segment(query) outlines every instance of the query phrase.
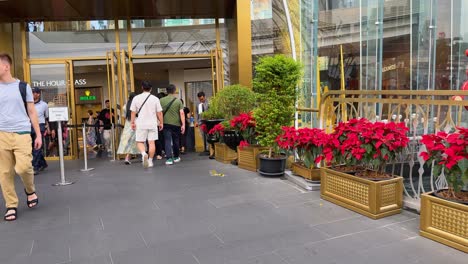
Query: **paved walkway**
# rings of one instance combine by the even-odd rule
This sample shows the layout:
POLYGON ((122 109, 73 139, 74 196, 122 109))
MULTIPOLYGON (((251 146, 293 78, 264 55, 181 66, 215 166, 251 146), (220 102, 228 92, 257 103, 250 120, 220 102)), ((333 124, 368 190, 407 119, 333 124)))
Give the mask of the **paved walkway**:
POLYGON ((77 161, 67 162, 67 177, 77 181, 75 185, 64 187, 51 187, 59 178, 58 162, 52 163, 48 172, 37 176, 37 185, 40 202, 39 208, 32 210, 26 208, 24 195, 18 183, 17 188, 20 193, 19 219, 13 223, 0 222, 0 264, 16 263, 53 264, 59 263, 88 264, 145 264, 149 263, 168 264, 241 264, 370 263, 468 263, 466 254, 418 236, 419 216, 406 210, 402 214, 375 221, 320 199, 319 192, 304 192, 285 180, 264 178, 250 172, 193 155, 183 156, 182 163, 167 167, 159 160, 154 169, 144 170, 139 163, 128 166, 103 160, 90 162, 90 166, 97 168, 87 175, 78 171, 83 163, 77 161), (224 177, 209 176, 211 168, 223 173, 224 177))

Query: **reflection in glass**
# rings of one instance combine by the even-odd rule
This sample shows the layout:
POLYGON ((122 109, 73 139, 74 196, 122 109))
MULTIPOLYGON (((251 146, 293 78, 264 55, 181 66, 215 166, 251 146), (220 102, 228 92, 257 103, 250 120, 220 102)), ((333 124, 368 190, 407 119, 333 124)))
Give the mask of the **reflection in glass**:
MULTIPOLYGON (((75 21, 53 22, 44 22, 41 27, 34 26, 32 31, 28 29, 27 39, 29 58, 59 58, 89 56, 103 56, 109 50, 114 50, 116 46, 115 42, 115 22, 112 20, 99 20, 97 21, 75 21)), ((126 38, 120 41, 126 41, 126 38)), ((28 23, 27 28, 30 28, 28 23)))
POLYGON ((132 30, 132 49, 134 55, 147 55, 151 54, 166 55, 208 54, 211 50, 216 48, 216 26, 209 20, 181 19, 174 20, 170 19, 165 19, 161 20, 131 20, 132 30))

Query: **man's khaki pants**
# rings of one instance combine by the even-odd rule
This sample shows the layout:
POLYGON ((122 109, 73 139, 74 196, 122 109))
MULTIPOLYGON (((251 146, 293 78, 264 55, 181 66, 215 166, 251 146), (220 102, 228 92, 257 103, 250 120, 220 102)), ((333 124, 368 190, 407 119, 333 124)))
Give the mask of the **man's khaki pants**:
POLYGON ((34 179, 34 174, 32 164, 32 141, 30 133, 21 135, 16 133, 0 132, 0 183, 3 195, 7 208, 18 208, 18 198, 15 189, 15 185, 14 181, 15 173, 19 175, 27 192, 31 193, 35 192, 34 179))

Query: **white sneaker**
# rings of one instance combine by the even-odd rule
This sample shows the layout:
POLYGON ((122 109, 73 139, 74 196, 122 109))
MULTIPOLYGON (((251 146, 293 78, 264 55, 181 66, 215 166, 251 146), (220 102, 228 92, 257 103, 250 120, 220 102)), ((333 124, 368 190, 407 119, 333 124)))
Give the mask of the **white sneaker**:
POLYGON ((148 155, 146 154, 144 154, 142 158, 143 158, 143 166, 144 168, 148 168, 149 164, 148 155))
POLYGON ((179 157, 175 158, 173 160, 174 163, 177 163, 181 161, 181 158, 179 157))
POLYGON ((154 166, 153 161, 152 159, 148 159, 148 168, 152 168, 154 166))

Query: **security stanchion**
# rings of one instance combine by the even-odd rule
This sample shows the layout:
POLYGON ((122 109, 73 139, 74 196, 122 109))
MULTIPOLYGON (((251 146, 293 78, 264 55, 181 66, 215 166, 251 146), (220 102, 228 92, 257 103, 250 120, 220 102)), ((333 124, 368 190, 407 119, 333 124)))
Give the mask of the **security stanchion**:
POLYGON ((112 141, 111 145, 112 143, 112 147, 113 159, 110 161, 112 162, 116 161, 116 155, 115 138, 115 124, 112 124, 111 127, 112 141))
POLYGON ((87 148, 86 131, 86 123, 83 123, 82 129, 83 139, 83 144, 84 162, 84 169, 81 169, 82 172, 86 172, 94 170, 94 168, 88 168, 87 159, 87 148))
POLYGON ((73 184, 75 182, 72 182, 66 181, 65 176, 64 163, 63 144, 62 125, 60 121, 56 123, 58 123, 58 135, 59 151, 60 165, 61 177, 61 181, 55 184, 52 185, 55 186, 64 186, 73 184))

